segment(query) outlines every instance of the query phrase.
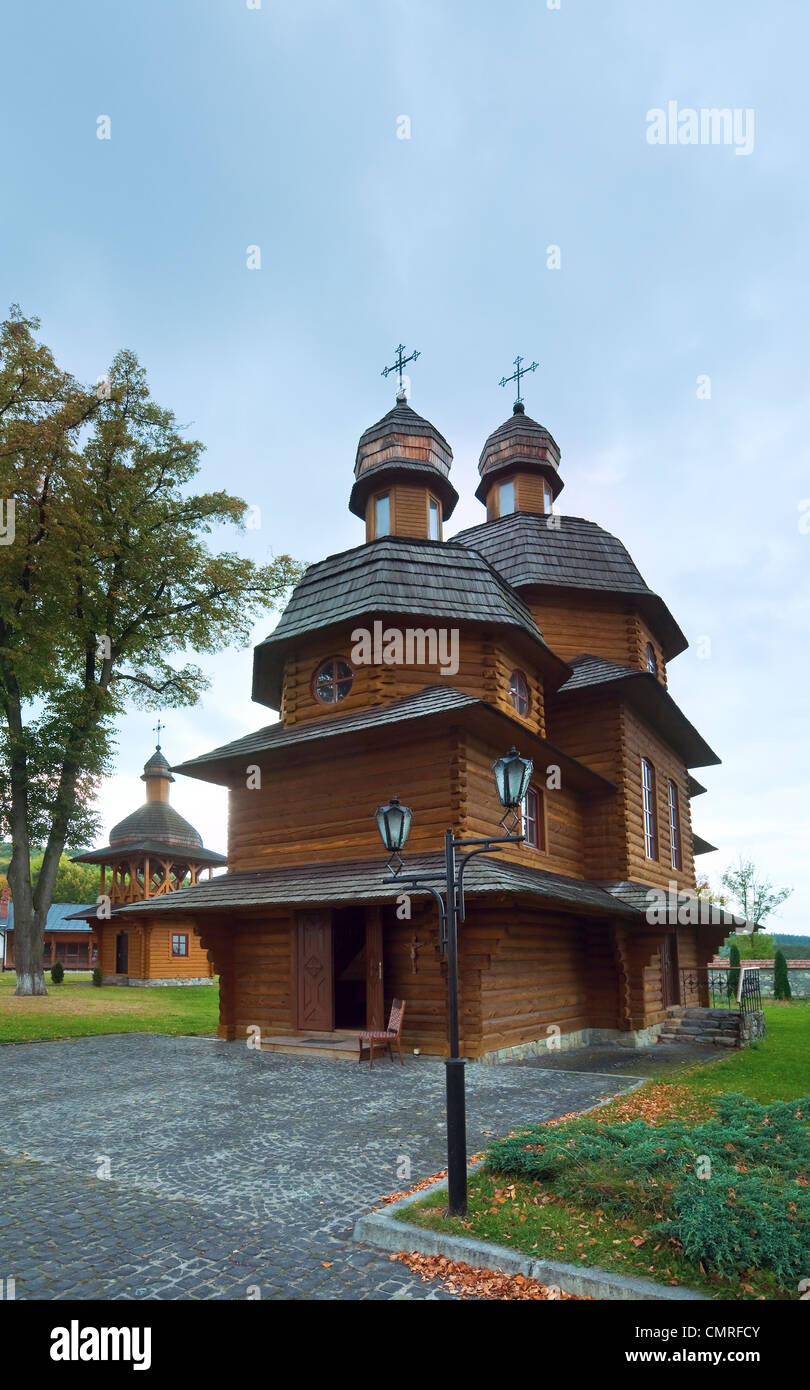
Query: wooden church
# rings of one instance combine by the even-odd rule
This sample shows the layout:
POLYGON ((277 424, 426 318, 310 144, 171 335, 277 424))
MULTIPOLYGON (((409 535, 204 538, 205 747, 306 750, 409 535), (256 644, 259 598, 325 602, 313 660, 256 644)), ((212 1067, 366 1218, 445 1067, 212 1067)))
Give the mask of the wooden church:
POLYGON ((272 634, 254 650, 253 699, 279 714, 278 720, 174 769, 229 790, 228 873, 168 895, 131 902, 117 914, 137 932, 192 921, 221 981, 220 1036, 284 1048, 317 1044, 326 1052, 362 1029, 383 1027, 393 997, 407 1001, 403 1045, 436 1054, 447 1053, 447 982, 434 900, 415 891, 404 902, 389 878, 373 812, 394 793, 414 811, 405 858, 409 875, 441 868, 444 830, 471 837, 500 834, 492 764, 514 744, 535 768, 522 809, 523 842, 470 864, 466 882, 467 914, 459 934, 462 1054, 488 1060, 530 1053, 554 1036, 563 1045, 614 1038, 631 1043, 653 1041, 671 1003, 700 1003, 700 974, 738 918, 705 908, 702 921, 677 906, 695 902, 695 855, 712 848, 692 830, 691 799, 705 790, 690 771, 719 760, 667 692, 667 666, 688 644, 663 600, 648 587, 622 543, 591 521, 559 514, 560 452, 550 432, 526 414, 519 397, 510 416, 483 444, 477 493, 487 519, 445 540, 444 532, 457 502, 448 441, 409 405, 401 384, 394 407, 360 436, 348 506, 366 527, 362 544, 308 567, 272 634), (673 904, 664 915, 650 912, 650 889, 669 890, 673 904))
POLYGON ((201 873, 226 864, 225 855, 204 848, 200 835, 169 803, 169 787, 175 779, 159 744, 145 765, 141 779, 146 785, 147 802, 111 829, 108 846, 73 857, 76 862, 100 865, 100 897, 106 900, 107 916, 96 904, 73 912, 72 919, 83 918, 93 923, 97 945, 97 960, 104 984, 155 985, 212 983, 215 972, 208 954, 201 943, 194 920, 179 913, 169 920, 121 921, 120 910, 129 903, 162 900, 187 884, 196 885, 201 873))

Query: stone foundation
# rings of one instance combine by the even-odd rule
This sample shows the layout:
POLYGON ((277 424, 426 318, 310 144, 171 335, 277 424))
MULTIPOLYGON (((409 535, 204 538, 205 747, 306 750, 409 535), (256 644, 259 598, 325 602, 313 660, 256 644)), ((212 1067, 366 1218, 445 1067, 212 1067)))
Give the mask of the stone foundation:
POLYGON ((213 985, 217 982, 210 976, 202 977, 143 979, 111 975, 102 977, 102 982, 104 986, 112 985, 122 987, 141 987, 145 988, 154 987, 185 986, 200 985, 213 985))
POLYGON ((756 1011, 742 1016, 740 1024, 740 1045, 745 1046, 765 1036, 765 1019, 763 1011, 756 1011))
POLYGON ((484 1064, 494 1064, 534 1057, 542 1057, 553 1051, 564 1051, 608 1043, 631 1050, 650 1046, 656 1042, 665 1023, 661 1022, 645 1029, 630 1031, 594 1028, 578 1030, 567 1034, 547 1037, 506 1048, 494 1050, 474 1060, 484 1064))

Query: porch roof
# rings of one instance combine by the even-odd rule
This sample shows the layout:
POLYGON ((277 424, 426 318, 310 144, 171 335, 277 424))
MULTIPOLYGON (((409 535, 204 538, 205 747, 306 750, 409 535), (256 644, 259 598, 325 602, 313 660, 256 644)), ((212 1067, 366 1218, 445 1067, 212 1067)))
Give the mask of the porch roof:
MULTIPOLYGON (((440 854, 408 856, 399 880, 387 879, 383 857, 367 860, 232 873, 147 901, 141 901, 117 908, 114 915, 229 911, 236 908, 248 909, 268 906, 392 902, 402 891, 419 898, 428 895, 424 887, 409 889, 404 885, 409 874, 435 873, 438 887, 442 886, 445 858, 440 854)), ((633 918, 643 917, 647 902, 640 908, 607 890, 603 885, 534 869, 506 860, 477 858, 470 861, 464 880, 467 896, 509 893, 533 896, 563 910, 633 918)))

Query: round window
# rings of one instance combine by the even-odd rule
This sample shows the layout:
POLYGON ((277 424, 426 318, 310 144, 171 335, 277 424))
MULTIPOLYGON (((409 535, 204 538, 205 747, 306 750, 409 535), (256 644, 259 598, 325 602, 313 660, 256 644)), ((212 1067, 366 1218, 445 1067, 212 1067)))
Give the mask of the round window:
POLYGON ((510 698, 518 714, 524 716, 528 714, 530 700, 528 683, 524 673, 520 670, 516 670, 511 673, 509 691, 510 698))
POLYGON ((344 658, 330 658, 319 667, 313 679, 313 691, 317 701, 329 705, 340 703, 350 693, 353 682, 353 669, 344 658))

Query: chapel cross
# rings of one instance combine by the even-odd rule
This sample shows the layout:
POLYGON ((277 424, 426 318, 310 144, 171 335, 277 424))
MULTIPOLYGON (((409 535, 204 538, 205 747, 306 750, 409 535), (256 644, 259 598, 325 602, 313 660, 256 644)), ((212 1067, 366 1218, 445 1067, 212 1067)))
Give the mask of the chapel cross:
POLYGON ((160 750, 160 739, 161 731, 165 731, 166 726, 161 723, 160 718, 155 726, 153 726, 153 730, 157 735, 157 749, 160 750))
POLYGON ((420 353, 417 349, 408 357, 403 356, 406 350, 404 344, 399 344, 395 350, 396 360, 394 364, 383 369, 381 374, 386 378, 392 372, 396 371, 398 374, 398 398, 404 398, 403 369, 409 362, 414 361, 419 357, 420 353))
POLYGON ((516 371, 509 377, 503 377, 499 383, 502 388, 513 380, 517 382, 517 392, 515 404, 521 403, 522 399, 520 386, 521 376, 535 371, 540 364, 535 361, 528 367, 525 368, 521 365, 524 359, 518 355, 514 360, 516 371))

